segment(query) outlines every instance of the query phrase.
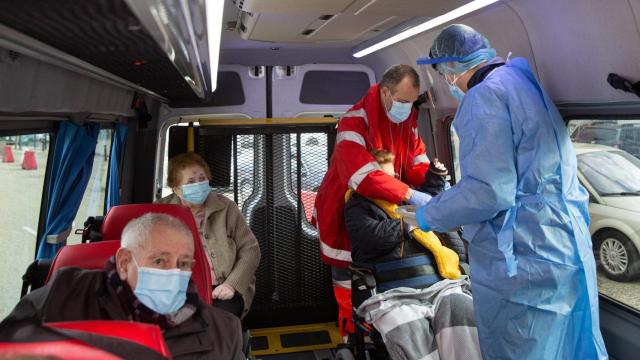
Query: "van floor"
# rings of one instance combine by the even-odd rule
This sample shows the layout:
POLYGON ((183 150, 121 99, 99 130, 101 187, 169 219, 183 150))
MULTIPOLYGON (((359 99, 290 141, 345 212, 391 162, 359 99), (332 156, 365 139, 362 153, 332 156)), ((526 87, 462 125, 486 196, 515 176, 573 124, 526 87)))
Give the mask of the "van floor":
POLYGON ((334 360, 334 350, 318 350, 316 351, 310 351, 295 353, 272 355, 267 355, 263 356, 255 357, 256 360, 334 360))

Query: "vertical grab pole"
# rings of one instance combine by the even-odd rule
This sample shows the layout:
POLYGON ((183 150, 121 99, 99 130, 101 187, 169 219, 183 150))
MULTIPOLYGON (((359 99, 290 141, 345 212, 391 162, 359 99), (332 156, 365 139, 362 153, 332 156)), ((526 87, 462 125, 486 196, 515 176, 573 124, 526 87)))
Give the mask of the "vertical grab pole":
POLYGON ((238 155, 237 146, 238 144, 237 139, 238 135, 236 134, 237 135, 233 135, 233 163, 234 165, 233 174, 234 202, 239 205, 238 200, 238 189, 238 155))
MULTIPOLYGON (((296 136, 296 189, 297 201, 297 212, 295 254, 301 254, 303 210, 302 193, 302 188, 301 183, 302 179, 301 144, 301 133, 297 131, 296 136)), ((301 256, 297 256, 295 268, 297 273, 296 276, 296 295, 298 299, 302 295, 300 294, 302 285, 301 256)))
POLYGON ((194 152, 195 150, 195 136, 193 124, 191 121, 188 126, 187 133, 187 152, 194 152))

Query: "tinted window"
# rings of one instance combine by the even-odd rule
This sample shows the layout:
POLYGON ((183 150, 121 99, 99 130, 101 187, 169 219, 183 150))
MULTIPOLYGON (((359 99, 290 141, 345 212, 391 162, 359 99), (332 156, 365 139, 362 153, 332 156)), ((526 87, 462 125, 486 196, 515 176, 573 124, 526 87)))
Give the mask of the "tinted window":
POLYGON ((212 106, 237 106, 245 103, 245 97, 240 76, 235 72, 225 71, 227 72, 219 72, 217 79, 217 87, 214 93, 211 102, 207 105, 212 106))
POLYGON ((299 101, 304 104, 352 105, 364 96, 370 85, 368 76, 365 72, 345 71, 307 71, 304 76, 299 101))
POLYGON ((582 129, 578 129, 578 134, 575 140, 578 142, 591 143, 610 145, 616 143, 618 133, 618 129, 606 128, 602 128, 589 127, 582 129))

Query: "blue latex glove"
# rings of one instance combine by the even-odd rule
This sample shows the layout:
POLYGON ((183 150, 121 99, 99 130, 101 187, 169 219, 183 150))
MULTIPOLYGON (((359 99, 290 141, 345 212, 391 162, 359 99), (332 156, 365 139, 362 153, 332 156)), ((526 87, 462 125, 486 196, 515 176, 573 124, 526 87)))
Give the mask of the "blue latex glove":
POLYGON ((425 232, 428 232, 432 230, 431 226, 428 224, 425 215, 426 207, 421 207, 416 210, 416 221, 420 229, 425 232))
POLYGON ((425 193, 414 190, 409 200, 409 204, 414 205, 418 207, 421 207, 427 204, 432 198, 430 195, 425 193))

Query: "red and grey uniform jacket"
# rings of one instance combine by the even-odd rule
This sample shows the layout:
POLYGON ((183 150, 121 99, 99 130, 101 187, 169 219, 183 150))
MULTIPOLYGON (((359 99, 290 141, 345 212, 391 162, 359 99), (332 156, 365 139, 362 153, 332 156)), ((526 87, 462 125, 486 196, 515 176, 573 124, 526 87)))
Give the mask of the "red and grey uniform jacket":
POLYGON ((339 267, 347 267, 351 261, 351 246, 344 224, 345 193, 350 188, 365 197, 385 200, 399 205, 410 186, 417 187, 423 183, 429 166, 429 160, 425 152, 425 147, 419 135, 417 125, 417 110, 413 109, 408 119, 400 124, 396 124, 390 121, 380 97, 379 84, 370 88, 364 97, 343 115, 337 126, 336 145, 326 174, 320 187, 316 198, 312 221, 319 232, 321 258, 327 264, 339 267), (385 149, 395 153, 395 178, 384 173, 371 154, 373 149, 385 149))

